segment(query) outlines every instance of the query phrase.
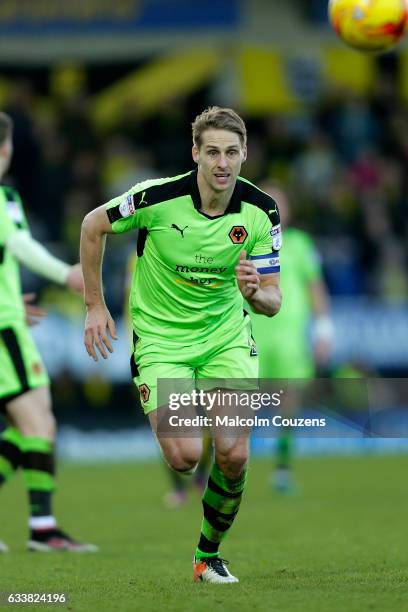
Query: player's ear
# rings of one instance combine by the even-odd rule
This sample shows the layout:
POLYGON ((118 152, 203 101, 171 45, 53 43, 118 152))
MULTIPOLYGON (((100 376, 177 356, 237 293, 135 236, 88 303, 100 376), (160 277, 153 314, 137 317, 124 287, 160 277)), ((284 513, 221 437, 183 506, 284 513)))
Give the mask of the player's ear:
POLYGON ((198 163, 199 156, 199 152, 198 147, 194 144, 193 143, 192 152, 192 157, 194 162, 197 163, 198 163))
POLYGON ((247 158, 247 146, 245 145, 242 150, 243 158, 242 157, 242 162, 245 162, 247 158))

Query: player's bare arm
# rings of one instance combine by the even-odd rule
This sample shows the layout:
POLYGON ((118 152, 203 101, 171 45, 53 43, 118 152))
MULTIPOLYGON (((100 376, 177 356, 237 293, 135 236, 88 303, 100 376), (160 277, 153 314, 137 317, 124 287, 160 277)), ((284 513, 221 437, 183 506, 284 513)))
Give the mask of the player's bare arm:
POLYGON ((107 216, 105 207, 101 206, 87 214, 82 224, 80 248, 80 256, 84 280, 84 298, 87 310, 85 325, 84 343, 89 356, 98 361, 97 349, 105 360, 113 350, 109 337, 117 339, 115 324, 106 306, 102 286, 102 266, 106 235, 112 233, 111 225, 107 216))
POLYGON ((236 273, 238 285, 242 295, 249 304, 254 312, 271 317, 278 313, 281 305, 282 296, 279 286, 279 273, 262 275, 257 272, 255 265, 252 261, 246 259, 246 251, 241 251, 239 262, 236 268, 236 273))

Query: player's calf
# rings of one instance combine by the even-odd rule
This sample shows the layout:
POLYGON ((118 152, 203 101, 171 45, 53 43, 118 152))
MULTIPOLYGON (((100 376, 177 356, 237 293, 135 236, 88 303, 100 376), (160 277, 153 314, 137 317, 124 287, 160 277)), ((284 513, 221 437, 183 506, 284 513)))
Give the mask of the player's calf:
POLYGON ((216 462, 222 473, 228 478, 238 478, 244 471, 249 458, 249 454, 248 443, 246 439, 237 439, 235 442, 230 444, 224 440, 220 441, 216 441, 215 452, 215 456, 216 462))

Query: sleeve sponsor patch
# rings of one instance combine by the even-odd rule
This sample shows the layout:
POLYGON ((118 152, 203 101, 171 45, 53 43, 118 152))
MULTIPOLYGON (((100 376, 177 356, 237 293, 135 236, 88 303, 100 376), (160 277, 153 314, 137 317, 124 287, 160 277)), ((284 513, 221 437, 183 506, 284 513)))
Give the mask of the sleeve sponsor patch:
POLYGON ((120 203, 119 208, 119 212, 122 218, 125 218, 135 214, 135 208, 133 195, 129 195, 120 203))
POLYGON ((272 227, 270 231, 270 235, 272 236, 272 244, 273 248, 275 251, 279 251, 282 245, 282 236, 281 225, 279 224, 277 225, 272 227))
POLYGON ((279 255, 276 251, 266 255, 257 256, 253 256, 249 259, 254 262, 256 269, 259 274, 268 274, 275 273, 280 271, 280 262, 279 255))
POLYGON ((110 222, 112 224, 117 221, 122 219, 127 218, 135 214, 136 210, 134 199, 134 195, 129 195, 124 197, 122 201, 118 204, 112 207, 106 209, 107 214, 110 222))
POLYGON ((12 201, 8 201, 6 205, 7 207, 7 211, 10 217, 14 222, 18 224, 23 222, 24 220, 22 211, 20 206, 18 202, 12 201))

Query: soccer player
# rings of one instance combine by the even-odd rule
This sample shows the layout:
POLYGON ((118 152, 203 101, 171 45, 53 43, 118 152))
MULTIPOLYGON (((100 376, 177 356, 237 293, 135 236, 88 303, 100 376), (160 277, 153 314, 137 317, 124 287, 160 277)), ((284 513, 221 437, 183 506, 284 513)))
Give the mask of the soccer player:
MULTIPOLYGON (((163 496, 163 502, 166 508, 171 509, 177 509, 185 505, 188 499, 187 494, 189 488, 195 487, 201 495, 207 483, 208 473, 208 469, 212 461, 212 447, 210 435, 208 434, 203 437, 203 450, 201 459, 196 468, 193 478, 188 478, 170 468, 168 464, 164 463, 165 469, 171 483, 171 489, 163 496)), ((124 316, 132 337, 133 332, 132 327, 132 323, 128 307, 132 278, 138 260, 136 252, 132 252, 128 258, 127 265, 127 270, 125 286, 125 312, 124 316)))
MULTIPOLYGON (((327 367, 333 340, 333 328, 329 313, 329 298, 322 276, 320 259, 312 239, 305 231, 289 226, 290 216, 290 205, 286 193, 268 180, 261 184, 262 189, 278 202, 284 238, 284 245, 280 253, 282 265, 281 284, 282 291, 286 298, 277 317, 271 320, 251 313, 253 334, 258 348, 260 378, 275 379, 310 379, 316 375, 316 369, 327 367)), ((291 468, 292 438, 290 428, 284 428, 277 441, 277 459, 276 472, 271 476, 275 488, 282 493, 291 493, 295 491, 291 468)), ((297 390, 290 388, 290 395, 286 403, 286 408, 296 410, 297 390)))
MULTIPOLYGON (((30 512, 29 524, 30 532, 27 548, 32 551, 68 550, 77 552, 94 551, 96 546, 78 543, 58 528, 52 509, 52 497, 55 487, 55 470, 54 447, 56 425, 52 411, 48 376, 27 325, 39 312, 28 304, 26 308, 21 292, 19 270, 20 263, 47 279, 60 283, 79 293, 83 290, 82 273, 79 264, 71 266, 54 257, 31 236, 20 197, 12 187, 0 186, 0 410, 4 412, 9 425, 0 436, 0 486, 2 486, 19 467, 23 470, 29 500, 30 512)), ((0 179, 7 172, 12 156, 12 122, 8 115, 0 112, 0 179)), ((3 543, 0 548, 3 552, 8 549, 3 543)))
MULTIPOLYGON (((133 278, 130 305, 134 334, 133 354, 131 361, 133 379, 139 388, 142 405, 168 464, 177 472, 188 474, 194 471, 202 452, 202 441, 198 438, 167 437, 158 429, 157 380, 161 378, 192 379, 227 379, 258 378, 258 363, 249 329, 249 316, 243 310, 244 297, 255 311, 271 317, 278 312, 281 301, 279 285, 279 258, 272 245, 274 229, 280 222, 277 207, 272 198, 238 175, 247 155, 245 123, 232 109, 211 106, 194 120, 192 155, 198 169, 170 178, 150 180, 137 184, 127 192, 88 214, 83 221, 81 241, 81 259, 84 276, 87 313, 85 328, 85 344, 88 354, 96 361, 99 352, 105 359, 112 350, 111 338, 116 338, 115 325, 104 300, 101 278, 101 268, 106 234, 126 232, 138 227, 138 261, 133 278)), ((219 545, 230 529, 240 506, 247 471, 248 451, 248 434, 237 437, 214 436, 214 460, 203 499, 204 514, 199 541, 194 558, 194 580, 218 583, 238 582, 219 555, 219 545)))

